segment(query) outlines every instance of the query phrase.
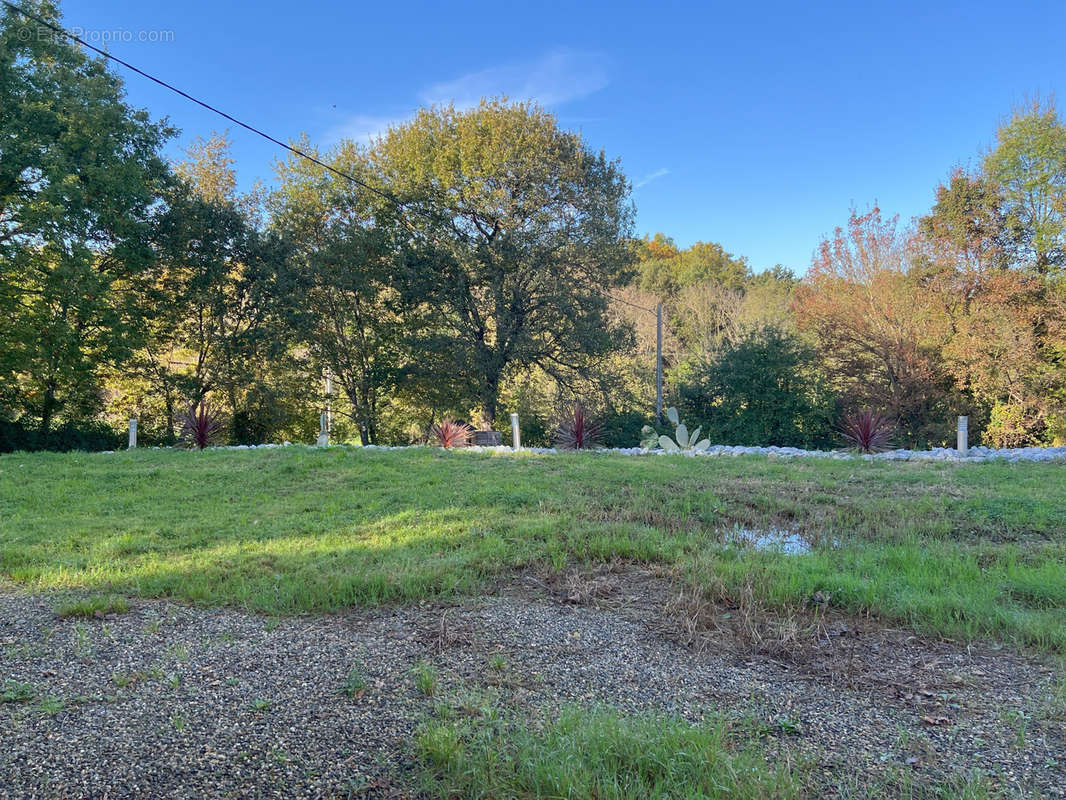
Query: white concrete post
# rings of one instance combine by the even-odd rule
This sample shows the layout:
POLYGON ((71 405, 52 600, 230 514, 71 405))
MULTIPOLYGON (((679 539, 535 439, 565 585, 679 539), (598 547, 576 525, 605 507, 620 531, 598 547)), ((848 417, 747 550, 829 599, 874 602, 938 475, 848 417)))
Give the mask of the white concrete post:
POLYGON ((968 416, 959 416, 957 423, 957 450, 962 455, 966 455, 968 450, 968 416))
POLYGON ((137 433, 138 419, 134 417, 129 419, 129 429, 128 448, 131 450, 137 448, 137 433))
POLYGON ((322 447, 328 447, 329 443, 328 420, 326 411, 320 414, 320 431, 317 442, 317 446, 322 447))
POLYGON ((516 452, 521 449, 519 422, 518 413, 512 413, 510 414, 513 439, 513 448, 516 452))

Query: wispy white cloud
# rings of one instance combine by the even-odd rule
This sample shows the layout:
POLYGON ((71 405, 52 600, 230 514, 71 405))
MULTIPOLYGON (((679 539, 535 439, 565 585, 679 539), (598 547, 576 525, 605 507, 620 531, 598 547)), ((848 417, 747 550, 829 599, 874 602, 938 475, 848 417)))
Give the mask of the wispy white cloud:
POLYGON ((396 125, 404 121, 403 117, 397 116, 356 114, 348 118, 343 122, 328 129, 325 133, 323 138, 329 143, 335 143, 343 139, 351 140, 359 144, 368 144, 378 137, 385 134, 391 126, 396 125))
POLYGON ((573 51, 555 51, 533 61, 500 65, 467 74, 455 79, 435 84, 424 89, 419 95, 421 102, 428 104, 454 103, 457 108, 467 108, 478 105, 482 98, 504 95, 518 101, 533 100, 544 106, 554 106, 587 96, 605 87, 609 82, 606 59, 601 54, 573 51))
POLYGON ((634 188, 638 189, 660 178, 670 174, 670 170, 666 168, 661 168, 646 175, 634 184, 634 188))
MULTIPOLYGON (((609 84, 607 58, 597 53, 557 50, 530 61, 498 65, 427 86, 418 92, 412 105, 433 105, 453 103, 457 109, 471 108, 487 97, 505 96, 515 101, 531 100, 547 107, 560 105, 593 94, 609 84)), ((388 131, 389 127, 405 121, 411 115, 387 115, 355 114, 326 131, 323 138, 330 144, 346 138, 365 145, 388 131)))

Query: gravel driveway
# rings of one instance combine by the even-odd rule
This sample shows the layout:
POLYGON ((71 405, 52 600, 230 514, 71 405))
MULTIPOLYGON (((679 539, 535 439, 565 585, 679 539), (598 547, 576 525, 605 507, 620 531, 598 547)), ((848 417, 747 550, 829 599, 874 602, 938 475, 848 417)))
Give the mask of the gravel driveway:
POLYGON ((57 619, 53 598, 0 589, 0 679, 15 694, 0 706, 0 797, 404 797, 410 735, 433 706, 469 689, 488 689, 504 705, 532 714, 549 713, 562 702, 606 702, 625 710, 662 709, 694 719, 711 712, 762 724, 767 747, 785 757, 807 760, 815 785, 828 789, 904 771, 920 782, 978 768, 1008 791, 1036 790, 1047 796, 1066 796, 1066 734, 1060 676, 1041 660, 991 648, 966 648, 870 627, 827 629, 818 645, 795 659, 766 655, 712 637, 699 651, 680 643, 677 623, 664 613, 670 585, 648 573, 598 577, 591 592, 521 576, 492 595, 452 607, 354 609, 339 615, 275 619, 223 609, 200 609, 159 601, 136 601, 129 612, 100 619, 57 619), (424 659, 439 673, 439 695, 430 699, 415 686, 411 668, 424 659), (339 691, 352 665, 360 665, 367 679, 366 691, 353 699, 339 691))

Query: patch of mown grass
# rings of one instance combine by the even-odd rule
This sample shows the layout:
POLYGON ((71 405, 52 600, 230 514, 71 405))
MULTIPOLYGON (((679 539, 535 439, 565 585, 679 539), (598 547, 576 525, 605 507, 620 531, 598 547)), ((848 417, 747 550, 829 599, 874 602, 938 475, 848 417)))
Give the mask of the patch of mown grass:
POLYGON ((731 739, 722 723, 694 725, 667 716, 626 716, 608 708, 583 709, 569 706, 557 718, 540 727, 506 717, 465 718, 426 722, 416 734, 416 751, 422 779, 421 789, 428 797, 477 799, 516 797, 625 799, 630 798, 706 798, 727 796, 741 798, 786 798, 798 796, 801 783, 793 766, 779 759, 773 765, 755 748, 731 739))
POLYGON ((119 614, 126 613, 129 609, 129 603, 125 598, 114 595, 94 595, 57 604, 54 609, 55 615, 60 618, 90 618, 104 616, 110 614, 119 614))
POLYGON ((531 567, 561 570, 570 564, 620 559, 679 567, 705 583, 740 590, 755 577, 764 602, 789 607, 820 591, 843 610, 872 613, 931 633, 994 638, 1066 652, 1066 468, 1050 464, 963 464, 720 458, 458 453, 428 448, 403 451, 288 448, 269 451, 140 451, 85 457, 49 453, 0 455, 0 576, 34 589, 118 593, 239 606, 272 614, 332 610, 354 604, 411 602, 476 593, 512 570, 531 567), (811 554, 788 556, 722 547, 722 531, 735 527, 796 529, 817 544, 811 554))

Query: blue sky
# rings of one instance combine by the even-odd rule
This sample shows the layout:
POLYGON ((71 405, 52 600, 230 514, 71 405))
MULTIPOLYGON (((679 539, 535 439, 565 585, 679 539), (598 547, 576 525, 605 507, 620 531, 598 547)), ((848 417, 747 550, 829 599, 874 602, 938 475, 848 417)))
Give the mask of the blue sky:
MULTIPOLYGON (((495 4, 446 2, 213 2, 149 3, 118 0, 65 0, 65 24, 98 38, 112 31, 130 31, 133 41, 114 41, 110 51, 284 140, 306 131, 314 141, 326 145, 344 135, 363 138, 411 115, 419 105, 451 100, 464 105, 496 93, 537 100, 555 112, 564 127, 581 131, 590 145, 620 159, 634 184, 639 234, 663 231, 684 245, 700 239, 719 241, 760 269, 781 263, 802 274, 820 238, 847 219, 849 206, 877 203, 905 220, 930 208, 935 187, 955 163, 975 161, 992 141, 997 123, 1013 105, 1038 92, 1046 95, 1066 86, 1062 36, 1066 26, 1066 2, 989 2, 681 3, 576 2, 495 4), (137 41, 140 31, 168 31, 169 42, 137 41)), ((129 99, 182 128, 182 141, 226 127, 225 122, 135 75, 128 75, 129 99)), ((230 125, 241 185, 271 178, 277 147, 230 125)))

